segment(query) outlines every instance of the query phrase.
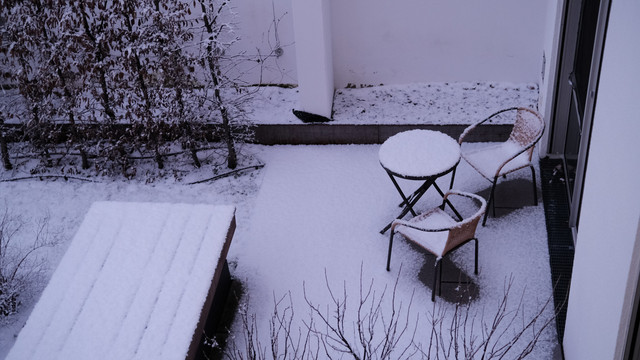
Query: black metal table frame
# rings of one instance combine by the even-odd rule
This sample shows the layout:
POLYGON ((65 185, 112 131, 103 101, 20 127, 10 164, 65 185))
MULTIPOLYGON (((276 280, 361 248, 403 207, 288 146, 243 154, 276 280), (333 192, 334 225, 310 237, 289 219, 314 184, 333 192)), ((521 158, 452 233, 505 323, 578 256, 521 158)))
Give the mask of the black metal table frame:
MULTIPOLYGON (((413 216, 417 216, 417 214, 413 208, 415 205, 432 185, 444 199, 445 194, 436 183, 437 179, 452 172, 456 168, 460 161, 458 158, 458 161, 451 167, 445 171, 437 174, 426 176, 406 176, 392 171, 383 166, 403 201, 399 205, 399 207, 405 207, 396 219, 401 219, 410 212, 413 216), (407 197, 402 190, 395 178, 397 177, 407 180, 424 180, 423 184, 415 190, 412 194, 407 197)), ((445 200, 458 218, 462 218, 458 212, 448 200, 445 200)), ((379 232, 383 234, 392 226, 393 220, 387 225, 379 232)), ((450 188, 453 186, 451 181, 450 188)))

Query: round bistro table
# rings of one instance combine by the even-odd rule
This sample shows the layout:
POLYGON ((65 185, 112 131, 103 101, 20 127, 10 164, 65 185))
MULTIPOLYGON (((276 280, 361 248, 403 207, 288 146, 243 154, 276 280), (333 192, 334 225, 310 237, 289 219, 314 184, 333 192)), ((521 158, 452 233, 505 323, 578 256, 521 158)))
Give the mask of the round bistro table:
MULTIPOLYGON (((460 146, 453 138, 441 132, 429 130, 411 130, 399 133, 387 139, 381 146, 379 150, 379 160, 381 165, 386 171, 402 199, 400 206, 404 208, 397 219, 404 217, 409 212, 416 216, 413 207, 432 185, 443 198, 443 193, 436 183, 436 179, 449 173, 455 169, 461 158, 460 146), (406 196, 398 184, 396 178, 423 181, 422 185, 410 195, 406 196)), ((380 233, 386 232, 391 226, 391 221, 380 233)))

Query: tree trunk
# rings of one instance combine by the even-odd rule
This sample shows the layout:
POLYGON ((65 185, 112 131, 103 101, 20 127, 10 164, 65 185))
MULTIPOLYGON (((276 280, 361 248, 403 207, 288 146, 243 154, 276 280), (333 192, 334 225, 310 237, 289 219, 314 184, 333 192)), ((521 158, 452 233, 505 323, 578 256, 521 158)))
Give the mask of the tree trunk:
POLYGON ((38 105, 34 105, 32 108, 32 113, 34 122, 35 130, 30 131, 29 136, 34 136, 34 138, 29 139, 44 160, 47 166, 51 166, 52 162, 50 156, 48 148, 48 144, 46 140, 48 136, 45 132, 47 131, 42 128, 42 123, 40 117, 40 111, 38 105))
POLYGON ((163 169, 164 167, 164 161, 158 149, 156 147, 155 152, 155 160, 159 169, 163 169))
MULTIPOLYGON (((80 1, 83 26, 85 33, 93 45, 95 49, 96 63, 102 63, 106 58, 106 53, 90 29, 87 17, 85 10, 86 6, 84 1, 80 1)), ((116 121, 116 117, 111 105, 105 72, 103 67, 99 65, 99 73, 98 75, 102 93, 100 95, 105 113, 113 123, 116 121)))
MULTIPOLYGON (((137 52, 133 51, 133 63, 136 73, 136 77, 142 93, 144 102, 144 116, 148 133, 149 133, 148 139, 154 143, 154 158, 159 169, 164 169, 164 163, 159 150, 159 145, 161 141, 159 134, 153 134, 152 128, 153 126, 152 106, 148 91, 148 87, 145 81, 143 67, 137 52)), ((124 10, 125 22, 129 33, 133 33, 133 24, 130 18, 128 11, 135 12, 136 8, 134 8, 124 10)))
MULTIPOLYGON (((60 67, 56 67, 56 73, 60 81, 66 103, 68 107, 68 119, 70 126, 70 139, 75 145, 79 140, 78 130, 76 126, 72 102, 71 103, 72 95, 67 84, 67 80, 60 67)), ((90 166, 86 152, 80 143, 77 145, 81 155, 81 163, 82 169, 88 169, 90 166)), ((45 39, 49 43, 49 38, 43 23, 42 29, 45 39)), ((41 3, 37 3, 40 13, 43 11, 41 3)))
MULTIPOLYGON (((218 72, 219 74, 219 67, 216 56, 214 55, 211 41, 207 45, 207 61, 211 77, 214 84, 214 102, 219 110, 222 120, 222 126, 227 147, 228 152, 227 161, 227 166, 231 169, 237 168, 237 156, 228 111, 224 104, 220 94, 218 72)), ((212 23, 203 0, 200 0, 201 7, 203 14, 203 18, 206 30, 209 34, 211 38, 214 37, 213 23, 212 23)), ((215 21, 215 16, 213 20, 215 21)))
POLYGON ((13 167, 10 161, 6 139, 4 132, 0 130, 0 152, 5 170, 11 170, 14 168, 13 167))
POLYGON ((198 168, 202 167, 201 166, 201 163, 197 155, 197 149, 193 146, 191 146, 190 150, 191 156, 195 166, 198 168))
POLYGON ((81 147, 79 150, 81 157, 81 163, 82 169, 87 169, 91 166, 90 165, 88 158, 88 155, 86 151, 81 147))

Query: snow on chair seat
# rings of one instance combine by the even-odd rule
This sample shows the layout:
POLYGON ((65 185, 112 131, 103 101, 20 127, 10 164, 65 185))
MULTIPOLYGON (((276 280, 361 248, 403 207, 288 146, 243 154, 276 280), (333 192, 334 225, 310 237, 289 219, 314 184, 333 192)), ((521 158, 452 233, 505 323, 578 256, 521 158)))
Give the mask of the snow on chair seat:
POLYGON ((191 204, 98 202, 92 205, 63 258, 8 355, 7 359, 189 359, 194 358, 235 227, 235 207, 191 204))

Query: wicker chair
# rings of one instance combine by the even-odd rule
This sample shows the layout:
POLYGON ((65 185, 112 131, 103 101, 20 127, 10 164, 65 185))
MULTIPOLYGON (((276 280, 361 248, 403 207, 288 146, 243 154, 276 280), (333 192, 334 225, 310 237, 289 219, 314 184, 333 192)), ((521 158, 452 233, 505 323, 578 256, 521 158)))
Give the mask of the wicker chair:
POLYGON ((418 245, 436 256, 432 293, 432 301, 435 301, 435 295, 436 285, 441 295, 442 271, 441 261, 443 257, 459 248, 470 241, 475 241, 475 260, 474 273, 478 274, 478 241, 475 235, 477 226, 486 209, 486 201, 478 195, 451 190, 444 195, 442 205, 419 215, 407 221, 399 219, 393 221, 391 228, 387 264, 387 271, 390 271, 391 252, 395 233, 400 233, 408 240, 418 245), (474 206, 472 215, 465 218, 461 217, 450 201, 454 197, 469 198, 474 206), (445 204, 449 206, 459 219, 458 221, 446 211, 445 204))
MULTIPOLYGON (((493 216, 495 216, 495 189, 499 177, 504 177, 508 174, 527 167, 531 168, 533 186, 534 206, 538 204, 535 169, 532 163, 533 150, 543 133, 545 124, 540 114, 532 109, 521 107, 515 107, 498 111, 486 118, 466 128, 457 141, 462 145, 468 135, 480 125, 490 121, 500 115, 514 115, 515 120, 513 124, 513 128, 507 141, 496 145, 485 146, 478 149, 466 150, 462 149, 461 155, 475 170, 492 183, 488 204, 492 208, 493 216)), ((482 225, 486 224, 488 212, 485 213, 482 225)), ((455 170, 452 176, 451 187, 453 187, 455 176, 455 170)))

